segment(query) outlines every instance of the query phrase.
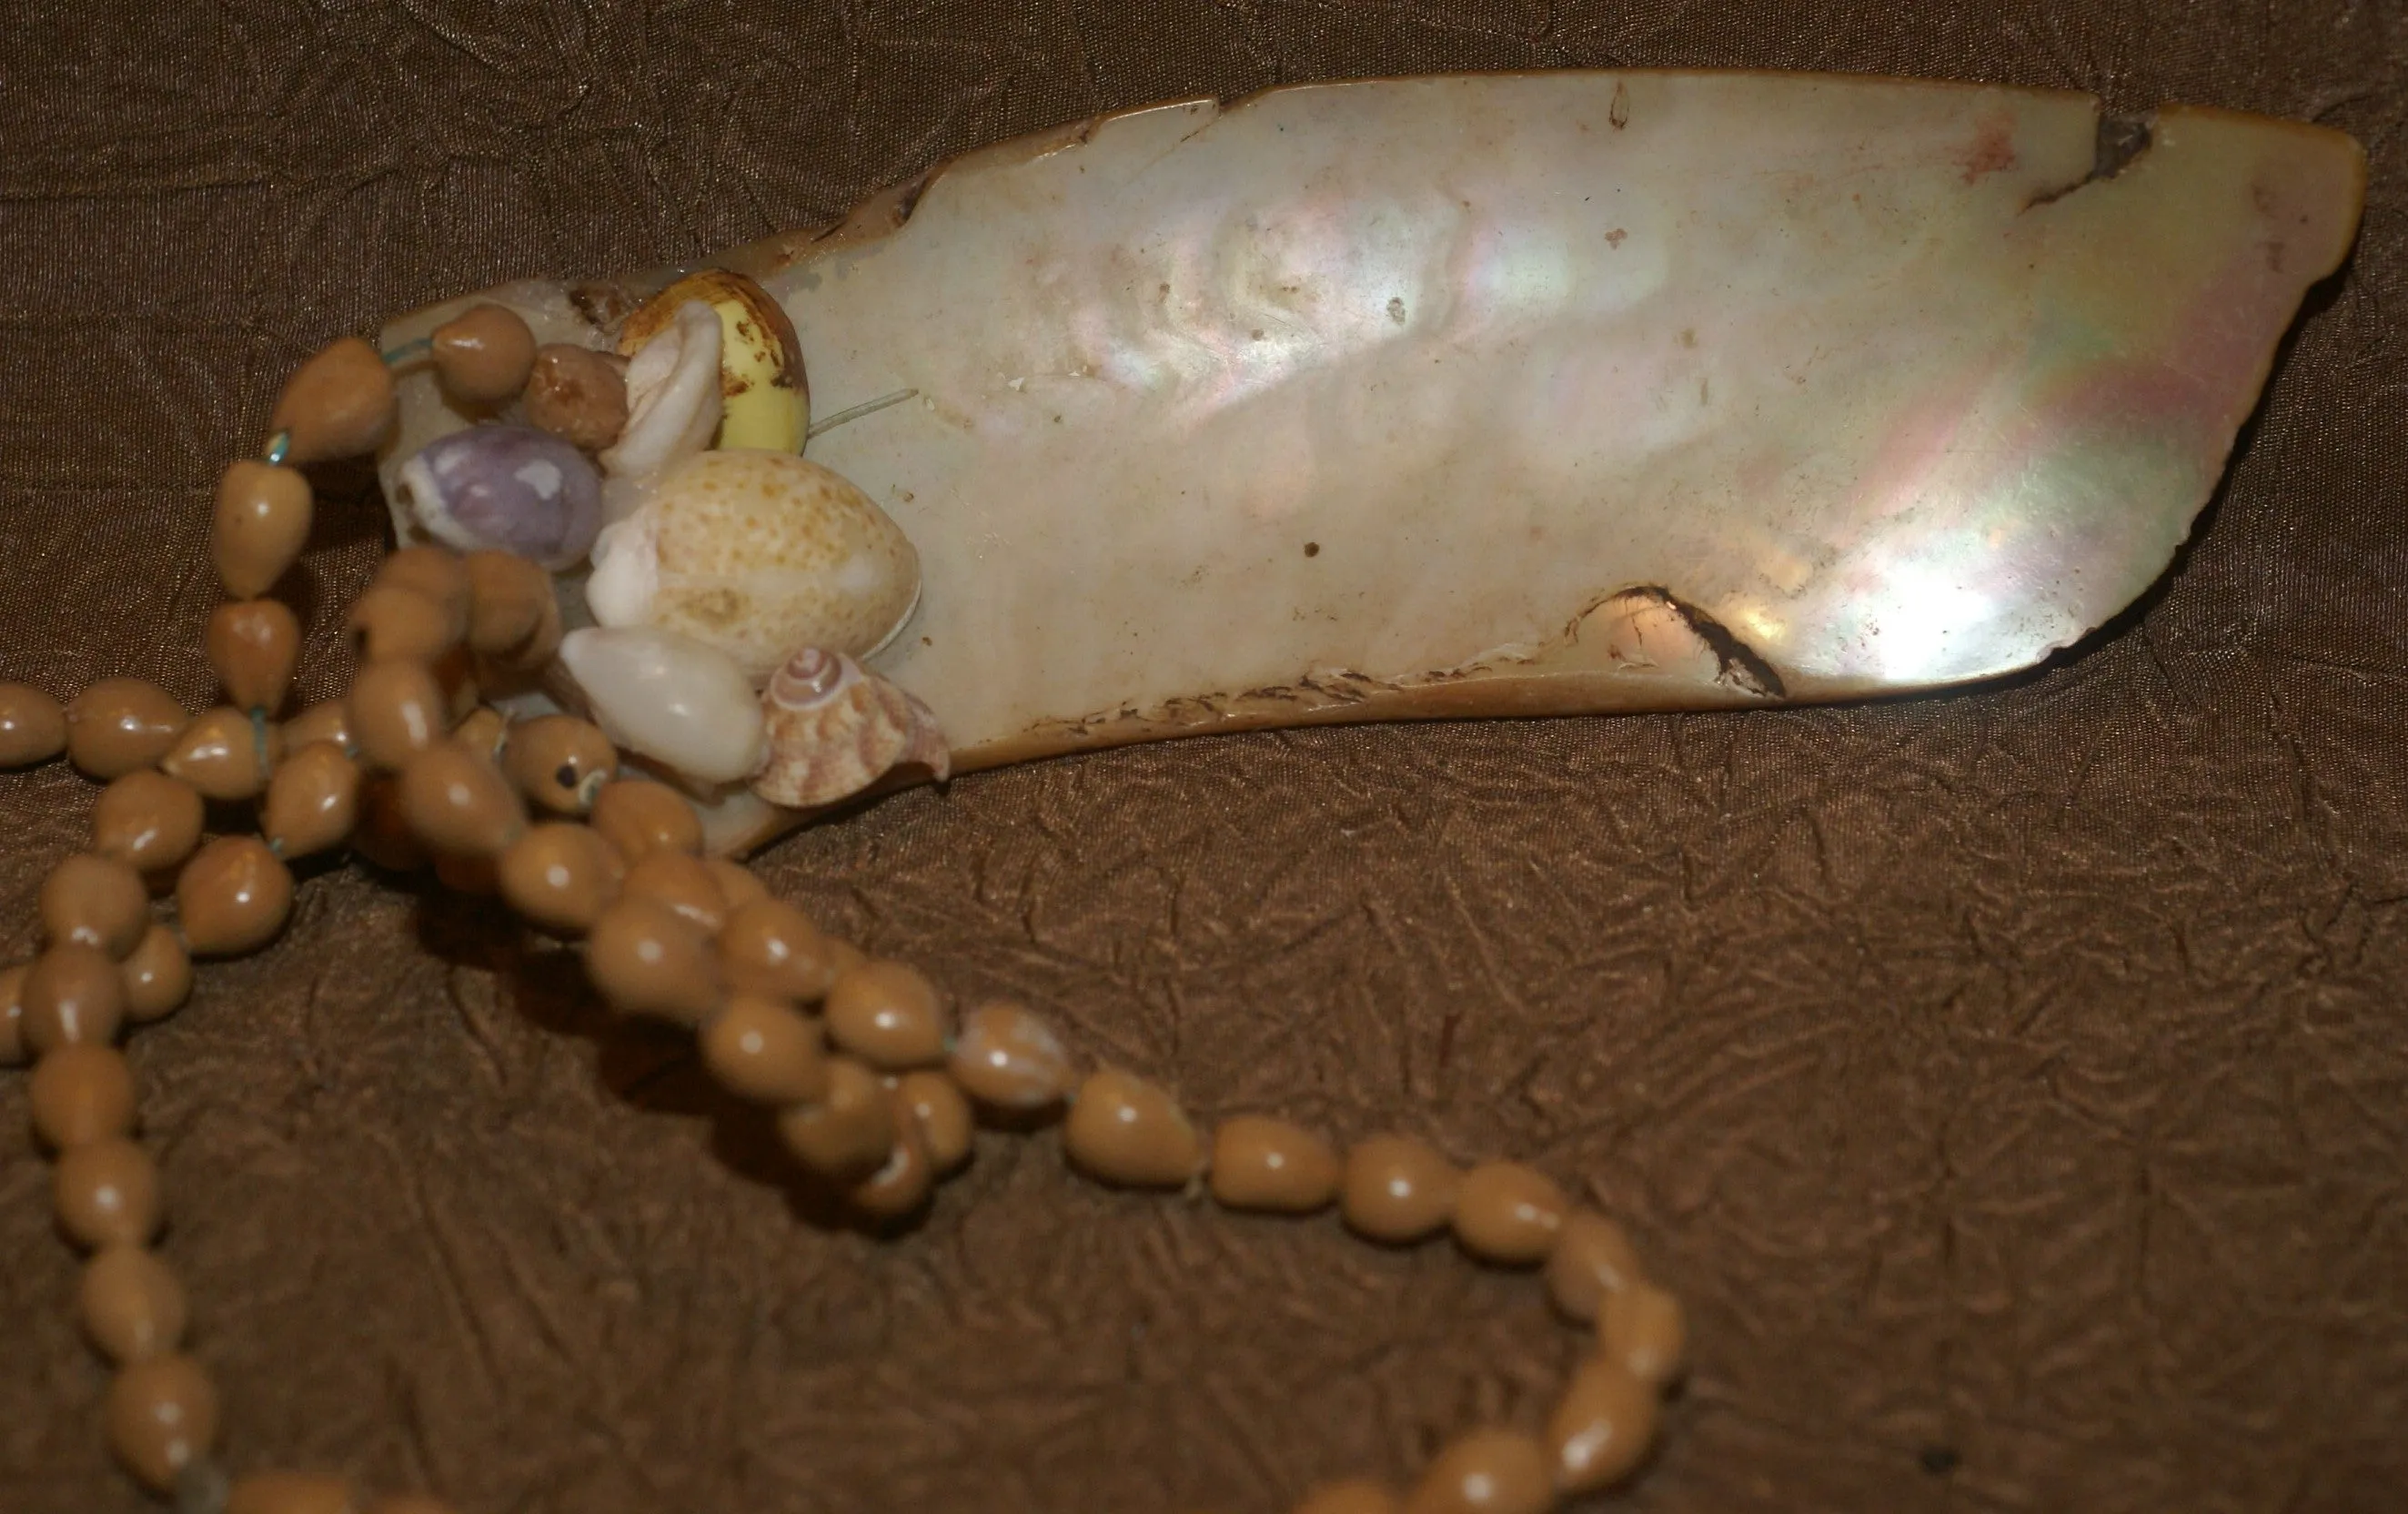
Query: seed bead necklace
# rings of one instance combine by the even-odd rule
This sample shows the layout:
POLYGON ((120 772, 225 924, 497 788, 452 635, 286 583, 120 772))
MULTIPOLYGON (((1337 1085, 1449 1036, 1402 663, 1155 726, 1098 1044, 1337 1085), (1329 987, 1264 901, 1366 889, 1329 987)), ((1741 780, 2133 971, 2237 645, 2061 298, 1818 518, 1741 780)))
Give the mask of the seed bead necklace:
MULTIPOLYGON (((391 554, 347 616, 360 662, 349 692, 280 721, 298 661, 299 624, 268 591, 297 560, 315 507, 302 465, 374 453, 394 424, 394 365, 429 362, 453 397, 491 407, 525 395, 539 353, 518 316, 482 305, 410 349, 385 355, 357 338, 337 341, 297 370, 280 397, 264 456, 231 464, 218 488, 211 555, 229 599, 208 618, 204 648, 227 702, 193 717, 155 683, 119 677, 93 684, 64 707, 31 685, 0 683, 0 767, 67 757, 98 782, 90 848, 57 864, 38 890, 42 954, 0 972, 0 1064, 27 1062, 33 1131, 53 1160, 57 1227, 87 1253, 75 1306, 81 1327, 116 1373, 106 1396, 106 1435, 131 1478, 184 1514, 450 1514, 451 1505, 419 1493, 370 1498, 341 1475, 222 1467, 217 1391, 186 1344, 186 1294, 153 1246, 166 1213, 119 1032, 171 1016, 191 993, 194 960, 258 952, 280 934, 294 899, 290 861, 348 846, 388 869, 431 867, 448 887, 503 898, 535 930, 580 942, 588 978, 613 1011, 690 1029, 709 1072, 733 1097, 770 1108, 792 1156, 872 1224, 910 1217, 968 1160, 979 1118, 1022 1132, 1058 1117, 1068 1164, 1120 1189, 1207 1192, 1229 1210, 1305 1216, 1336 1206, 1345 1226, 1370 1243, 1404 1247, 1447 1233, 1482 1262, 1540 1272, 1555 1306, 1593 1339, 1543 1426, 1480 1425, 1457 1435, 1402 1489, 1364 1478, 1310 1489, 1294 1514, 1535 1514, 1628 1478, 1645 1459, 1684 1359, 1684 1318, 1675 1298, 1647 1278, 1624 1231, 1527 1165, 1496 1161, 1461 1169, 1418 1136, 1374 1134, 1343 1150, 1292 1122, 1249 1114, 1201 1132, 1168 1090, 1119 1068, 1082 1069, 1042 1016, 1005 1001, 960 1014, 921 972, 830 937, 736 863, 704 855, 702 820, 684 794, 629 767, 599 727, 566 714, 512 720, 480 699, 480 670, 536 671, 552 659, 564 628, 549 573, 523 556, 412 545, 391 554), (204 836, 208 802, 255 805, 259 832, 204 836)), ((592 445, 591 406, 560 415, 556 430, 592 445)))

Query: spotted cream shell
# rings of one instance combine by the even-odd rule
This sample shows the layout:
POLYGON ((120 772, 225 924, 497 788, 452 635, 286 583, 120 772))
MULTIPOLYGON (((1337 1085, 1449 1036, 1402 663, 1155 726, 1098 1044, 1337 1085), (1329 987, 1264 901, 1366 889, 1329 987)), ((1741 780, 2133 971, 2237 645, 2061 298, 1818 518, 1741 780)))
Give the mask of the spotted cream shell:
POLYGON ((940 781, 950 773, 950 750, 932 713, 919 699, 841 654, 811 646, 794 655, 771 678, 762 697, 768 756, 750 785, 755 795, 779 804, 803 808, 826 804, 863 791, 896 767, 917 765, 940 781))

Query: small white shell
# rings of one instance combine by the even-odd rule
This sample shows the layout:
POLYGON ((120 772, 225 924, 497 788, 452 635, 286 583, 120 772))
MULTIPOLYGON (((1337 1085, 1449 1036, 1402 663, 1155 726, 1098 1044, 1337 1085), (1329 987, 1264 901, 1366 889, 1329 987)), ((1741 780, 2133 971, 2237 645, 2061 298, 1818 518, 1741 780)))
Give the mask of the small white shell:
POLYGON ((950 775, 950 751, 931 712, 917 699, 847 656, 813 647, 798 652, 774 675, 761 699, 769 753, 752 785, 753 793, 781 805, 805 807, 827 804, 859 792, 896 767, 916 763, 939 781, 950 775))
POLYGON ((594 549, 588 604, 603 626, 649 626, 679 632, 728 653, 757 686, 767 682, 796 646, 815 647, 844 656, 867 656, 891 639, 909 619, 918 598, 919 555, 898 527, 871 499, 839 475, 793 454, 750 449, 715 449, 691 457, 656 481, 640 509, 608 528, 594 549))
POLYGON ((616 744, 662 762, 688 777, 709 784, 748 778, 760 764, 766 740, 762 710, 743 674, 724 654, 683 637, 654 628, 585 628, 568 634, 558 654, 584 696, 593 719, 616 744))
POLYGON ((722 411, 721 369, 722 326, 716 312, 699 300, 681 304, 673 321, 631 357, 626 375, 630 417, 618 441, 599 455, 606 472, 611 477, 640 482, 653 477, 708 446, 719 425, 722 411))

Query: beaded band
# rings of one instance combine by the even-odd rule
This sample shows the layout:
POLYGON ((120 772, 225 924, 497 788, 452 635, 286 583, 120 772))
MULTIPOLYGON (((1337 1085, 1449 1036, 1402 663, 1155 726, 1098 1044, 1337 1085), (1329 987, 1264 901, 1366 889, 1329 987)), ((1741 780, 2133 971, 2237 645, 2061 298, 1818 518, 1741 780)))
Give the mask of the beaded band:
MULTIPOLYGON (((1158 1085, 1110 1066, 1083 1074, 1045 1018, 1016 1002, 984 1002, 953 1020, 943 994, 918 971, 829 937, 738 865, 702 856, 703 825, 683 794, 630 768, 600 728, 567 714, 512 720, 480 699, 479 669, 538 669, 560 645, 562 620, 548 572, 523 556, 414 546, 392 553, 348 616, 362 659, 350 691, 281 722, 301 644, 296 617, 266 593, 296 561, 315 507, 300 464, 372 453, 394 425, 393 367, 430 361, 453 397, 494 408, 521 399, 541 354, 517 315, 482 305, 420 343, 385 353, 350 338, 312 357, 280 396, 263 460, 232 464, 220 485, 211 553, 230 600, 209 617, 205 648, 229 702, 194 717, 146 680, 104 679, 62 707, 30 685, 0 683, 0 766, 68 757, 97 781, 91 850, 58 863, 38 893, 46 949, 34 962, 0 970, 0 1062, 34 1061, 28 1088, 35 1132, 55 1157, 54 1208, 65 1236, 89 1251, 76 1305, 86 1334, 117 1371, 107 1398, 108 1437, 130 1475, 188 1514, 445 1514, 448 1505, 415 1494, 364 1503, 342 1477, 267 1470, 230 1480, 220 1468, 217 1393, 186 1344, 182 1285, 151 1247, 165 1217, 156 1167, 136 1141, 136 1094, 118 1033, 173 1013, 191 992, 194 959, 256 952, 279 935, 295 897, 289 862, 348 845, 388 868, 432 866, 449 886, 502 897, 536 930, 581 943, 589 978, 613 1010, 688 1027, 711 1074, 735 1097, 771 1108, 790 1152, 874 1222, 912 1215, 969 1157, 978 1117, 1024 1132, 1059 1112, 1068 1161, 1114 1187, 1207 1192, 1230 1209, 1305 1216, 1332 1207, 1366 1240, 1401 1247, 1450 1230, 1467 1253, 1497 1265, 1541 1269, 1555 1305, 1596 1340, 1541 1430, 1481 1425, 1455 1437, 1402 1493, 1372 1479, 1326 1484, 1305 1494, 1296 1514, 1532 1514, 1628 1478, 1645 1458, 1685 1351, 1679 1303, 1647 1279, 1624 1232, 1529 1166, 1498 1161, 1461 1170, 1418 1137, 1375 1134, 1344 1151, 1289 1121, 1240 1115, 1206 1135, 1158 1085), (204 837, 205 800, 256 803, 261 833, 204 837), (172 877, 173 914, 154 918, 151 885, 172 877)), ((580 405, 526 403, 534 423, 591 449, 611 410, 608 370, 580 373, 580 405)))

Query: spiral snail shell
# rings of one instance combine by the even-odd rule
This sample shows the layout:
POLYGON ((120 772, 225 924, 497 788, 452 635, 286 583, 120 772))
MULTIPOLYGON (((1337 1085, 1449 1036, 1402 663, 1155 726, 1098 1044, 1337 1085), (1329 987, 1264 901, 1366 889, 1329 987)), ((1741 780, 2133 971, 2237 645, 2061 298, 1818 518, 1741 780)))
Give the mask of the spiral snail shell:
POLYGON ((761 698, 768 756, 750 785, 756 796, 785 806, 809 807, 830 803, 864 790, 892 770, 908 764, 921 766, 940 781, 951 772, 950 750, 932 713, 918 699, 841 654, 810 646, 794 655, 772 675, 761 698))

